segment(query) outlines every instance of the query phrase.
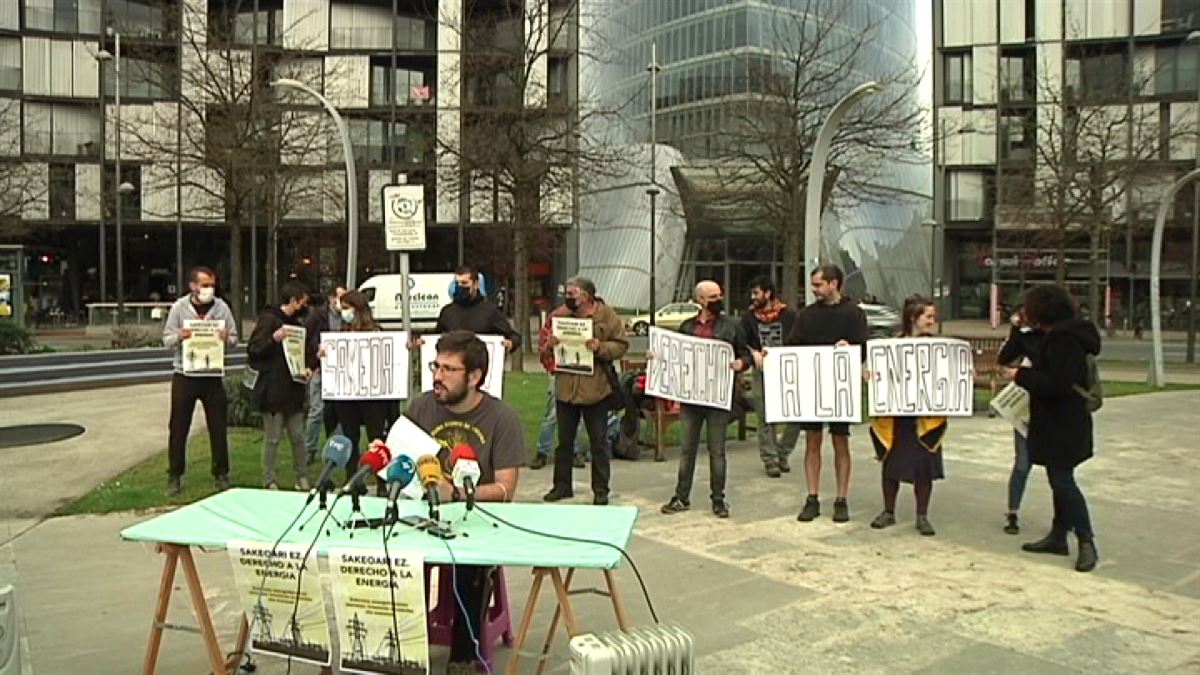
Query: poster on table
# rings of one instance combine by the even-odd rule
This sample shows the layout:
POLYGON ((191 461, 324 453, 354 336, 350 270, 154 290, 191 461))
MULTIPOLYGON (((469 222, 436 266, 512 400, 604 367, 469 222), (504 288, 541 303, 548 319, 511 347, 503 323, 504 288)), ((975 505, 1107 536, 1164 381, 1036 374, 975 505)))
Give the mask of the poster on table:
POLYGON ((418 552, 390 550, 387 557, 381 550, 347 549, 330 549, 330 576, 340 649, 340 672, 369 673, 424 674, 429 672, 427 625, 422 554, 418 552))
POLYGON ((308 380, 306 371, 305 356, 306 330, 303 326, 283 326, 284 334, 283 345, 285 358, 290 373, 294 381, 305 384, 308 380))
POLYGON ((868 373, 868 415, 873 417, 888 416, 971 416, 973 412, 974 379, 973 374, 973 352, 969 343, 963 340, 944 338, 897 338, 872 340, 867 343, 865 368, 868 373))
POLYGON ((191 336, 182 340, 182 358, 184 375, 223 375, 224 367, 225 341, 220 337, 220 332, 225 326, 222 320, 184 320, 184 327, 191 331, 191 336))
POLYGON ((321 348, 322 398, 326 400, 402 399, 408 398, 409 360, 407 345, 408 333, 403 331, 390 332, 322 332, 320 340, 321 348))
MULTIPOLYGON (((408 455, 416 465, 422 456, 431 455, 438 457, 443 445, 418 426, 407 415, 400 415, 387 433, 385 443, 393 453, 393 457, 400 455, 408 455)), ((401 489, 401 495, 409 499, 420 500, 426 494, 419 480, 413 480, 401 489)), ((380 478, 386 480, 386 467, 376 473, 380 478)), ((445 451, 449 452, 450 448, 446 446, 445 451)))
POLYGON ((647 363, 646 395, 690 404, 730 410, 732 406, 735 373, 729 365, 735 357, 732 345, 723 341, 686 335, 651 326, 649 334, 649 352, 654 355, 647 363))
POLYGON ((251 625, 250 644, 252 650, 258 653, 290 658, 324 666, 331 665, 331 642, 316 554, 304 555, 308 547, 303 544, 281 544, 274 548, 270 542, 230 541, 227 548, 233 569, 236 586, 246 616, 251 625))
POLYGON ((989 407, 998 416, 1010 423, 1018 433, 1026 438, 1028 434, 1030 412, 1029 408, 1030 398, 1028 391, 1013 382, 1009 382, 989 403, 989 407))
MULTIPOLYGON (((487 346, 489 361, 488 372, 483 384, 483 390, 498 399, 502 398, 504 369, 505 365, 506 351, 503 344, 505 337, 497 335, 477 335, 487 346)), ((433 375, 428 366, 436 360, 436 346, 441 336, 436 334, 422 336, 423 340, 420 350, 420 359, 421 387, 422 391, 431 391, 433 387, 433 375)))
POLYGON ((560 341, 554 348, 555 370, 561 372, 589 375, 594 374, 594 353, 586 347, 586 343, 593 338, 593 322, 591 318, 552 317, 552 333, 560 341))
POLYGON ((861 349, 858 345, 840 346, 813 346, 773 347, 767 350, 764 365, 765 402, 767 423, 792 422, 817 422, 856 423, 860 421, 862 408, 862 380, 861 349))

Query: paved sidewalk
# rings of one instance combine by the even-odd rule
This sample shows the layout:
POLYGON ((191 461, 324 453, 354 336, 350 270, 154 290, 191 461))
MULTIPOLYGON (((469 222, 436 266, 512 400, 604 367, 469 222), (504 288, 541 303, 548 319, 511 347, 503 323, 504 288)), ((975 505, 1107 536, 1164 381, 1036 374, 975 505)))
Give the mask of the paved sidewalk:
MULTIPOLYGON (((697 637, 698 672, 727 674, 779 672, 912 673, 1196 673, 1200 669, 1200 446, 1196 440, 1200 392, 1191 391, 1112 399, 1097 416, 1097 456, 1078 471, 1096 523, 1102 565, 1090 576, 1073 572, 1069 558, 1023 554, 1018 544, 1043 534, 1049 519, 1049 493, 1040 469, 1031 475, 1019 538, 1000 532, 1012 451, 1012 434, 1000 421, 981 417, 952 421, 947 446, 947 479, 936 486, 930 515, 938 536, 921 538, 912 528, 911 491, 902 489, 895 528, 873 531, 866 525, 880 508, 878 475, 863 427, 851 439, 855 462, 850 524, 834 525, 825 514, 812 524, 794 521, 803 497, 801 462, 781 480, 764 477, 753 442, 734 443, 730 453, 731 519, 720 522, 707 511, 707 463, 699 462, 691 512, 667 517, 657 512, 672 490, 676 462, 616 462, 613 481, 615 502, 641 506, 642 514, 631 551, 646 579, 661 618, 686 625, 697 637)), ((149 546, 118 541, 118 530, 150 514, 54 518, 31 527, 39 511, 161 449, 165 438, 165 392, 152 385, 61 397, 3 413, 81 422, 98 426, 73 442, 0 452, 5 514, 21 534, 0 549, 0 582, 16 579, 30 674, 133 672, 140 667, 161 561, 149 546)), ((238 611, 224 551, 198 556, 207 596, 219 627, 229 635, 238 611)), ((196 635, 172 632, 166 639, 160 673, 204 672, 204 655, 196 635)), ((586 595, 575 598, 582 625, 599 631, 615 628, 604 599, 586 595)), ((624 566, 618 574, 635 623, 650 621, 632 572, 624 566)), ((548 486, 551 474, 546 470, 522 472, 520 495, 535 500, 548 486)), ((530 583, 527 570, 509 570, 510 597, 519 616, 530 583)), ((194 623, 178 576, 171 622, 194 623)), ((585 471, 576 473, 578 502, 589 500, 585 471)), ((534 628, 542 632, 549 621, 549 603, 541 604, 534 628)), ((262 658, 260 672, 283 673, 283 663, 262 658)), ((827 450, 825 492, 830 493, 832 462, 827 450)), ((317 669, 296 665, 292 672, 313 674, 317 669)), ((560 659, 550 672, 570 672, 560 659)), ((553 653, 566 654, 561 635, 553 653)))

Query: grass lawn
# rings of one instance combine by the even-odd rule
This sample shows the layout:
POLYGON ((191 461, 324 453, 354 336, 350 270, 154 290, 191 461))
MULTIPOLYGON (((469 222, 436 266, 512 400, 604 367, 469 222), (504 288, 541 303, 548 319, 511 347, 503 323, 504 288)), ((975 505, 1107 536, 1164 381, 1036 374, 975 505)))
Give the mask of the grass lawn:
MULTIPOLYGON (((112 479, 61 510, 61 514, 104 513, 188 504, 216 492, 210 473, 210 450, 207 434, 200 434, 191 439, 188 449, 188 465, 181 494, 170 499, 165 496, 167 460, 165 451, 112 479)), ((525 435, 527 449, 531 458, 535 451, 538 428, 545 410, 547 381, 544 374, 509 373, 505 378, 505 398, 518 412, 525 435)), ((229 430, 231 481, 234 486, 261 487, 261 463, 262 429, 235 427, 229 430)), ((1127 382, 1105 382, 1106 397, 1111 398, 1161 391, 1143 383, 1127 382)), ((290 457, 290 445, 285 439, 281 444, 277 473, 279 484, 285 488, 294 484, 295 478, 290 457)), ((990 396, 986 389, 978 388, 975 395, 976 411, 986 411, 990 396)), ((682 425, 672 424, 667 431, 667 446, 678 445, 682 425)), ((1197 385, 1168 385, 1164 391, 1200 389, 1197 385)), ((321 467, 314 466, 307 469, 310 480, 315 479, 321 467)), ((642 426, 643 439, 650 439, 649 424, 642 426)), ((736 437, 736 425, 730 425, 729 438, 736 437)))

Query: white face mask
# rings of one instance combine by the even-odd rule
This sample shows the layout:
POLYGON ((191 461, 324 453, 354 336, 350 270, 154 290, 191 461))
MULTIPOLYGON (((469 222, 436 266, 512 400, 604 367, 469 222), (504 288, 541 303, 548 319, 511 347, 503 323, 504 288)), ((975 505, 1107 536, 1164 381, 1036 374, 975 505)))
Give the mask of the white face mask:
POLYGON ((355 317, 355 313, 353 309, 349 308, 345 308, 347 309, 342 309, 340 313, 342 318, 343 322, 348 323, 352 323, 355 317))
POLYGON ((215 295, 215 289, 211 287, 202 287, 197 292, 196 296, 200 303, 206 304, 212 301, 215 295))

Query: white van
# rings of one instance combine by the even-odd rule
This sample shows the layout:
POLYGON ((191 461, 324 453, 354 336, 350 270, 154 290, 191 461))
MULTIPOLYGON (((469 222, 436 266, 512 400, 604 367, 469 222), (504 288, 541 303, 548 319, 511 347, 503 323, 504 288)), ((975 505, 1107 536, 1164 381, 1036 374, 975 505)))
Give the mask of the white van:
MULTIPOLYGON (((409 275, 410 304, 412 327, 415 331, 434 331, 441 308, 452 302, 455 283, 455 273, 414 273, 409 275)), ((360 285, 359 290, 366 296, 374 317, 384 328, 399 329, 403 327, 402 294, 403 277, 399 274, 373 275, 360 285)), ((486 289, 485 278, 480 274, 481 289, 486 289)))

